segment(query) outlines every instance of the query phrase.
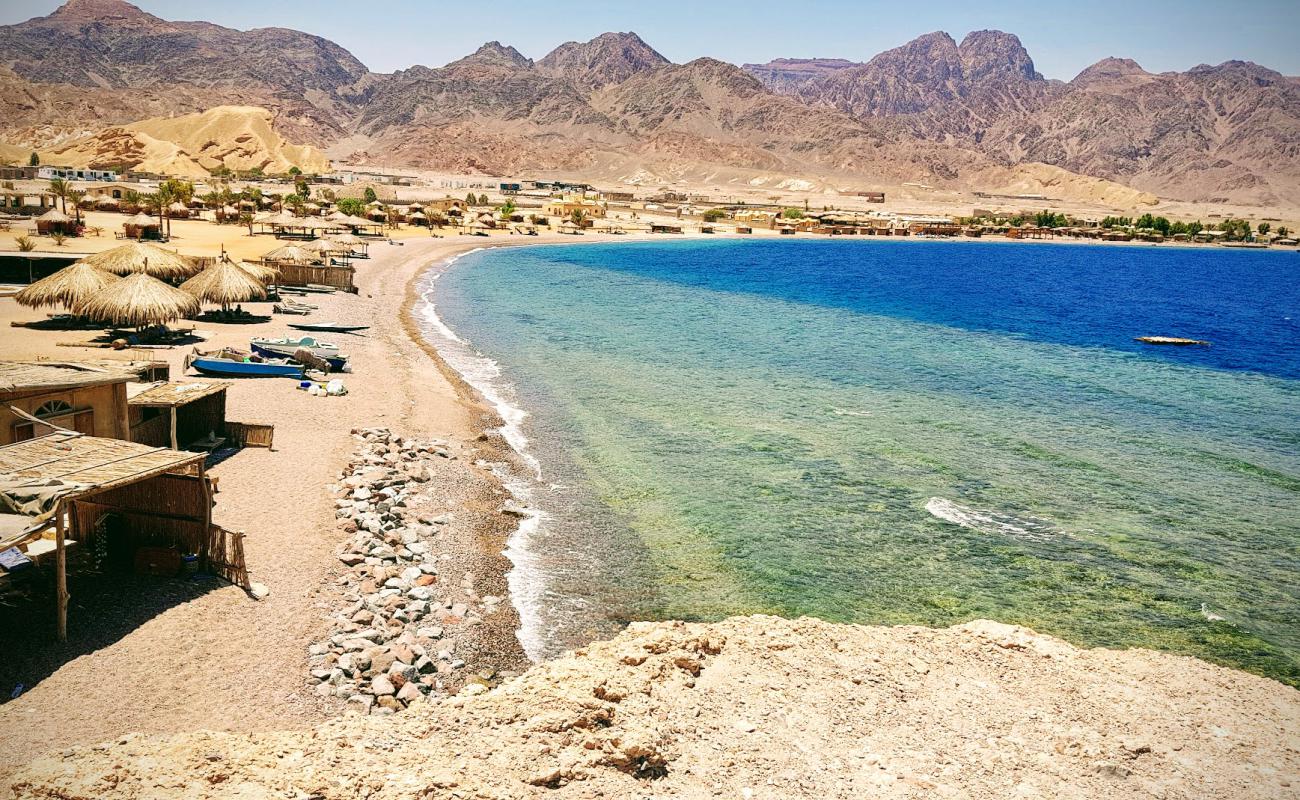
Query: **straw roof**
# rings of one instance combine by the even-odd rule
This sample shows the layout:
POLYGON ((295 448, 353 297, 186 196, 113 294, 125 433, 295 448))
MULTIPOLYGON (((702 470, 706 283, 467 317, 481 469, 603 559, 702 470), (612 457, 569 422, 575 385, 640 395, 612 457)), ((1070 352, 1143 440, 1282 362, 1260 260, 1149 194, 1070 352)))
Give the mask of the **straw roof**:
POLYGON ((190 208, 181 202, 177 201, 168 206, 168 211, 174 213, 188 213, 190 208))
POLYGON ((147 274, 137 273, 112 284, 93 297, 78 304, 74 309, 74 313, 112 324, 138 327, 166 323, 200 312, 200 303, 194 295, 175 288, 147 274))
POLYGON ((101 366, 85 362, 44 362, 0 361, 0 394, 12 395, 31 391, 46 392, 112 383, 128 382, 135 376, 126 369, 126 363, 101 366))
POLYGON ((423 211, 417 210, 410 214, 408 218, 413 219, 423 219, 427 218, 423 211))
POLYGON ((37 218, 40 221, 55 223, 71 222, 72 218, 55 208, 51 208, 49 211, 37 218))
POLYGON ((161 225, 160 221, 149 214, 141 212, 124 220, 122 224, 125 226, 150 227, 150 226, 157 227, 161 225))
POLYGON ((308 262, 319 259, 319 254, 305 250, 301 247, 296 245, 286 245, 267 252, 261 257, 265 261, 285 261, 299 263, 308 262))
POLYGON ((116 206, 120 205, 120 201, 117 198, 106 196, 98 198, 95 202, 97 206, 116 206))
POLYGON ((365 240, 351 233, 343 233, 330 236, 329 240, 341 245, 353 246, 367 243, 365 240))
POLYGON ((229 205, 224 205, 219 210, 222 214, 227 215, 238 215, 241 211, 233 206, 229 205))
POLYGON ((269 284, 278 280, 280 276, 279 270, 273 266, 241 261, 234 261, 234 265, 250 275, 255 279, 264 284, 269 284))
POLYGON ((177 253, 149 243, 132 242, 82 258, 81 262, 109 273, 123 276, 135 273, 142 273, 163 279, 184 278, 192 276, 199 270, 193 262, 177 253))
POLYGON ((223 259, 206 268, 197 275, 184 282, 180 288, 196 297, 201 302, 213 302, 224 306, 234 303, 265 299, 266 290, 262 283, 245 270, 232 261, 223 259))
POLYGON ((351 227, 368 227, 376 225, 376 222, 371 220, 349 215, 344 215, 340 217, 332 218, 336 221, 351 227))
POLYGON ((259 224, 286 227, 303 227, 308 224, 305 220, 285 211, 276 213, 255 221, 259 224))
POLYGON ((301 249, 307 252, 326 254, 325 253, 343 252, 347 249, 335 240, 321 239, 317 239, 299 246, 301 249))
POLYGON ((21 305, 37 308, 44 306, 60 305, 71 308, 81 301, 88 299, 121 278, 98 269, 84 261, 79 261, 27 286, 15 295, 16 301, 21 305))

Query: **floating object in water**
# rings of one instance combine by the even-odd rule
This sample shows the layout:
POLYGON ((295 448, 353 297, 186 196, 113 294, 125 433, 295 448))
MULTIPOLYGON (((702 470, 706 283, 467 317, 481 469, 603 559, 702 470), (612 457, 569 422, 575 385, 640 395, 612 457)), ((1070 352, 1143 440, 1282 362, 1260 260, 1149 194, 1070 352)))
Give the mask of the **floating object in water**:
POLYGON ((1190 345, 1207 346, 1211 344, 1209 341, 1178 337, 1160 336, 1142 336, 1140 337, 1135 337, 1135 341, 1141 342, 1146 344, 1159 345, 1190 346, 1190 345))
POLYGON ((1205 619, 1212 622, 1223 622, 1227 621, 1224 617, 1211 611, 1206 603, 1201 603, 1201 612, 1205 619))

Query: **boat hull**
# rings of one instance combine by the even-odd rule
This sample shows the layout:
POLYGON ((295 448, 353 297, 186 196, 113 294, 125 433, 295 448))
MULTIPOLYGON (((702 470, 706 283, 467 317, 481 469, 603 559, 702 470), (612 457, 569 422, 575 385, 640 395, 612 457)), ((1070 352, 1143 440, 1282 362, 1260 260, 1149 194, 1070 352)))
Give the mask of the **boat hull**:
POLYGON ((198 357, 190 360, 190 366, 203 374, 227 377, 289 377, 298 378, 302 377, 304 369, 302 365, 292 364, 257 362, 245 362, 222 359, 198 357))
POLYGON ((367 330, 369 326, 338 325, 329 323, 289 323, 289 327, 299 330, 322 332, 348 333, 367 330))

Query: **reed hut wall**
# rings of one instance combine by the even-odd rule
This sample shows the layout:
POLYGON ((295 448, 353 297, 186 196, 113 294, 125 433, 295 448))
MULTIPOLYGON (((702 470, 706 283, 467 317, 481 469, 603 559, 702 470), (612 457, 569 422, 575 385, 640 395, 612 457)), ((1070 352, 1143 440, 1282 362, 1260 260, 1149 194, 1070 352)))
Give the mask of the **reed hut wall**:
POLYGON ((280 262, 274 264, 280 271, 279 284, 289 286, 304 286, 310 284, 330 286, 349 292, 356 292, 354 281, 355 268, 348 266, 303 265, 286 262, 280 262))
POLYGON ((210 510, 203 506, 209 501, 201 483, 207 478, 186 475, 165 474, 73 501, 72 534, 74 539, 95 546, 99 535, 113 535, 117 540, 102 543, 127 555, 144 546, 176 547, 183 552, 206 553, 209 537, 205 522, 210 518, 210 510), (99 521, 111 512, 121 522, 110 531, 100 531, 99 521))

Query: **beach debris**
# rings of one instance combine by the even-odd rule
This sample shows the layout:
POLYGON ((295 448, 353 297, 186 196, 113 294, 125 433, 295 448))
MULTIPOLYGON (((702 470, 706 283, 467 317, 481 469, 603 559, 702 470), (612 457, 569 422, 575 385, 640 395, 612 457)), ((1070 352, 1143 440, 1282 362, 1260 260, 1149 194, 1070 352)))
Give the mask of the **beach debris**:
POLYGON ((471 572, 458 579, 440 574, 439 536, 455 519, 452 514, 415 513, 411 507, 432 497, 430 460, 453 457, 446 442, 399 437, 386 428, 354 429, 358 449, 334 488, 339 529, 348 535, 335 555, 345 571, 335 583, 342 588, 341 605, 333 610, 331 635, 309 648, 309 682, 320 696, 341 701, 351 714, 393 714, 428 697, 451 695, 466 678, 465 660, 457 655, 455 637, 448 637, 447 630, 474 626, 501 607, 502 597, 478 597, 471 572))

